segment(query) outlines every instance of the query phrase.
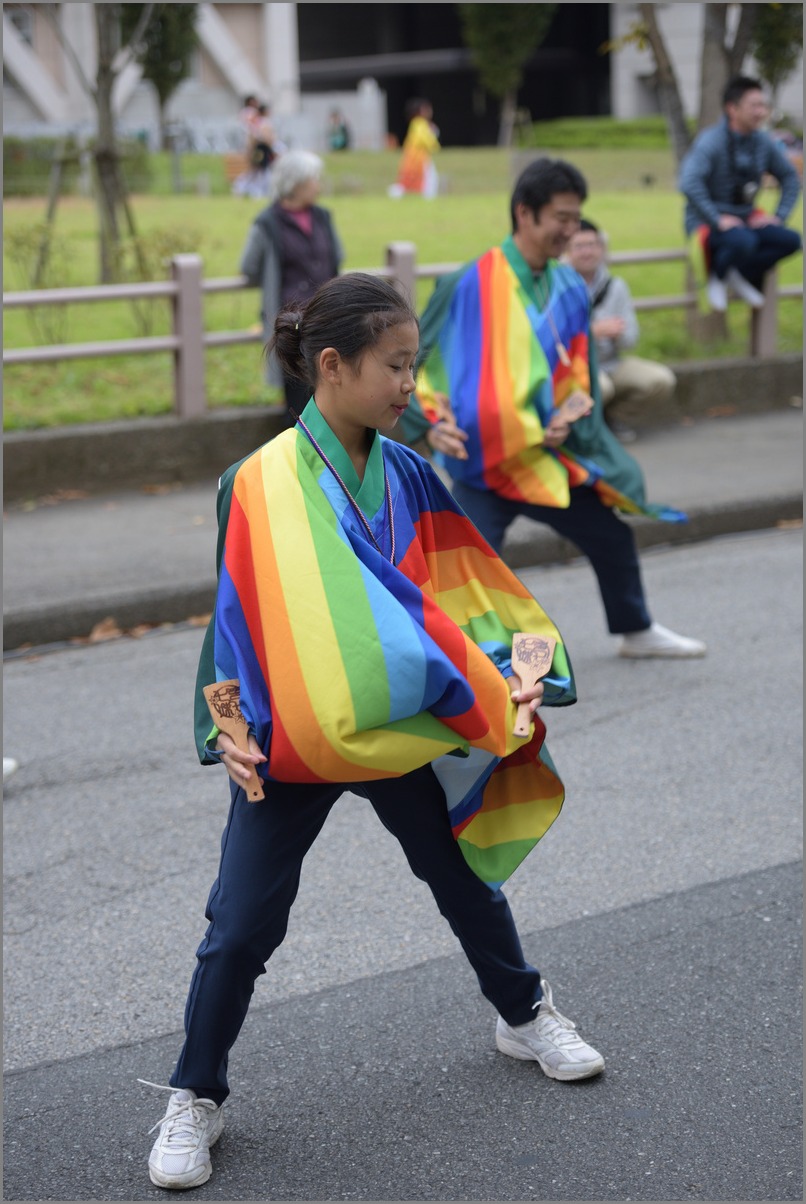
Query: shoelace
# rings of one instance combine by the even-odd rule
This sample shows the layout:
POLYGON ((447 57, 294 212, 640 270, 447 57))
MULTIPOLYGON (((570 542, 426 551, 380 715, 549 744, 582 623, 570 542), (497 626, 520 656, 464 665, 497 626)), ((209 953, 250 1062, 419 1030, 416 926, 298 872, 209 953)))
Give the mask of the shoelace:
POLYGON ((574 1034, 576 1027, 575 1023, 561 1013, 554 1004, 550 984, 545 980, 541 980, 543 992, 542 998, 533 1005, 535 1010, 540 1009, 536 1020, 542 1016, 550 1016, 563 1029, 567 1030, 565 1034, 560 1033, 556 1034, 558 1040, 565 1038, 566 1042, 579 1040, 574 1034))
MULTIPOLYGON (((175 1152, 192 1152, 198 1145, 198 1127, 207 1123, 204 1113, 209 1110, 201 1100, 189 1099, 171 1108, 169 1105, 164 1116, 148 1131, 149 1135, 169 1121, 163 1138, 175 1152)), ((173 1094, 178 1088, 153 1083, 147 1080, 137 1079, 139 1083, 173 1094)))

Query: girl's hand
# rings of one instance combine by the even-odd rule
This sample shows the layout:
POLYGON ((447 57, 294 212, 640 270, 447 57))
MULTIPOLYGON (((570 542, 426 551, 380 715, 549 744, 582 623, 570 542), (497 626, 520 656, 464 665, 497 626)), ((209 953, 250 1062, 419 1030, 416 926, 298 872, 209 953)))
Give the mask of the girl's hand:
POLYGON ((538 681, 534 686, 526 690, 522 690, 519 677, 515 675, 508 679, 511 691, 512 701, 517 704, 530 702, 530 714, 534 715, 543 701, 544 691, 544 685, 542 681, 538 681))
POLYGON ((261 751, 252 733, 248 735, 249 752, 244 752, 240 750, 230 736, 220 731, 216 746, 221 755, 221 761, 225 766, 231 779, 236 785, 243 787, 248 783, 250 776, 249 766, 255 766, 268 760, 261 751))

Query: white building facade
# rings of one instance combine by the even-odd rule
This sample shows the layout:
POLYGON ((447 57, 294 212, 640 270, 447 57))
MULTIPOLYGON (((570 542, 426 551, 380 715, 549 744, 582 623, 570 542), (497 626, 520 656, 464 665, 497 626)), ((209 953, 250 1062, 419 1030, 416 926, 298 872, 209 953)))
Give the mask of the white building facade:
MULTIPOLYGON (((307 19, 305 3, 199 3, 198 31, 200 42, 191 77, 181 83, 168 104, 167 117, 178 126, 187 149, 222 151, 238 149, 243 135, 236 117, 244 96, 251 93, 268 102, 278 134, 287 144, 325 150, 328 113, 337 106, 350 124, 356 149, 378 150, 387 144, 386 96, 373 77, 356 78, 354 88, 337 91, 303 91, 300 86, 299 23, 307 19)), ((95 108, 79 75, 93 81, 97 58, 93 3, 9 4, 3 5, 4 132, 24 136, 61 133, 92 134, 95 108), (46 8, 57 13, 61 37, 46 16, 46 8)), ((673 59, 687 116, 697 116, 704 4, 657 4, 658 19, 673 59)), ((627 118, 659 111, 652 84, 653 64, 650 52, 628 44, 610 55, 610 91, 612 115, 627 118)), ((118 78, 113 100, 121 133, 139 136, 154 147, 158 144, 158 110, 153 88, 141 79, 139 68, 131 63, 118 78)), ((802 63, 778 93, 778 107, 796 123, 802 125, 803 79, 802 63)), ((638 4, 608 4, 611 40, 621 39, 638 19, 638 4)))

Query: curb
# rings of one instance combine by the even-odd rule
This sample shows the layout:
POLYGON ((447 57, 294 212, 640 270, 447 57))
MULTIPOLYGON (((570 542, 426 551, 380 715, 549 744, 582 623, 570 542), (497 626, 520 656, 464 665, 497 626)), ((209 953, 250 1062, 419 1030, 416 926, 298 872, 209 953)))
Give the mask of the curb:
MULTIPOLYGON (((89 494, 175 482, 190 482, 216 478, 228 467, 287 427, 282 406, 253 406, 215 410, 198 419, 182 420, 172 416, 5 433, 3 469, 4 500, 7 505, 65 490, 79 489, 89 494)), ((644 429, 672 426, 691 418, 712 416, 715 409, 743 415, 788 408, 803 392, 803 355, 789 354, 763 359, 729 359, 672 364, 678 380, 674 396, 648 414, 634 414, 628 409, 613 413, 629 425, 644 429)))
MULTIPOLYGON (((84 639, 98 623, 111 618, 123 632, 137 626, 182 623, 195 616, 208 614, 213 608, 216 589, 215 578, 205 582, 107 594, 73 603, 49 603, 4 612, 4 651, 84 639)), ((759 499, 689 508, 689 522, 672 524, 645 518, 631 519, 639 549, 694 543, 725 535, 774 528, 780 523, 802 520, 803 497, 801 492, 759 499)), ((505 547, 503 559, 514 569, 563 563, 579 558, 580 553, 572 544, 550 531, 539 528, 510 539, 505 547)))

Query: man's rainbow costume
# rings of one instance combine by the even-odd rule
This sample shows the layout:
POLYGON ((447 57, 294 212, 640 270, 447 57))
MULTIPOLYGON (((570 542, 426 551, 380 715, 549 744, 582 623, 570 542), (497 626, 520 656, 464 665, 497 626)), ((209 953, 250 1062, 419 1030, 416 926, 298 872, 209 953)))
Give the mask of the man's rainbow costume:
POLYGON ((541 307, 533 274, 511 238, 440 281, 421 320, 416 399, 402 421, 408 440, 414 441, 445 414, 440 396, 448 398, 456 424, 468 434, 467 461, 436 455, 455 481, 517 501, 541 506, 568 507, 570 488, 586 484, 596 490, 604 503, 624 512, 681 522, 685 517, 678 510, 646 504, 641 468, 606 427, 599 398, 594 346, 589 329, 589 301, 583 280, 570 268, 550 259, 543 277, 544 303, 541 307), (564 447, 554 450, 543 447, 543 433, 555 410, 577 388, 589 393, 596 400, 592 413, 576 422, 564 447))
POLYGON ((201 688, 215 681, 239 680, 241 709, 269 763, 258 770, 271 781, 347 784, 405 774, 430 762, 445 789, 454 834, 474 872, 495 887, 507 878, 558 816, 564 792, 544 745, 545 726, 536 716, 532 738, 519 741, 512 733, 516 712, 507 682, 513 633, 522 630, 558 640, 545 688, 545 704, 564 705, 575 701, 572 672, 559 632, 535 600, 480 536, 426 462, 408 447, 376 435, 362 482, 311 399, 302 418, 344 480, 382 550, 370 541, 350 501, 300 425, 280 435, 223 474, 219 496, 219 584, 215 611, 204 642, 197 683, 196 730, 200 759, 207 764, 215 737, 201 688), (389 561, 391 526, 395 532, 395 564, 389 561))

